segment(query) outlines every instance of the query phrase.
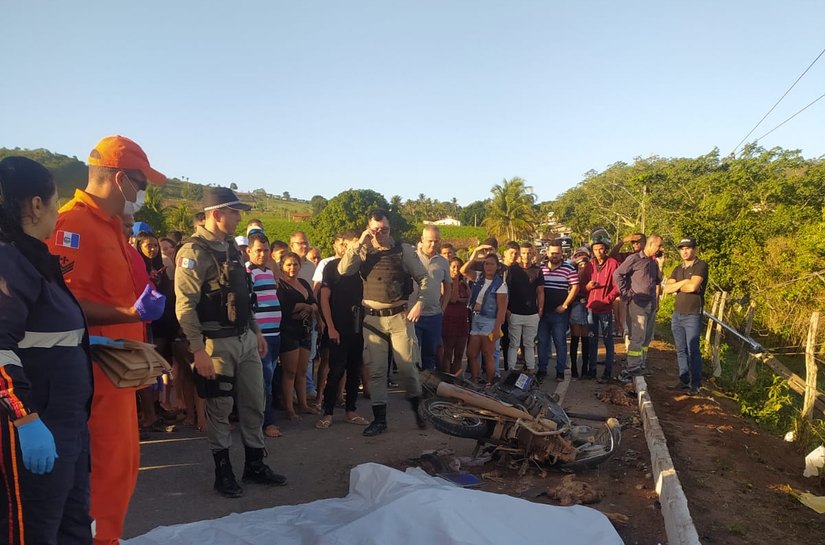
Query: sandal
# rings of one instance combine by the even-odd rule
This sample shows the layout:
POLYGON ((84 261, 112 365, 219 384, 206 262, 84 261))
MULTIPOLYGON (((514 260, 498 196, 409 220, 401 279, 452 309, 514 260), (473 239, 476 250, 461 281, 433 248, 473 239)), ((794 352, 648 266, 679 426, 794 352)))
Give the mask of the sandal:
POLYGON ((327 429, 331 426, 332 422, 332 417, 330 416, 329 418, 325 417, 321 419, 316 422, 315 427, 317 429, 327 429))
POLYGON ((359 415, 354 416, 345 418, 346 422, 352 424, 361 426, 365 426, 369 425, 369 421, 363 417, 359 415))
POLYGON ((278 427, 273 424, 264 427, 264 436, 272 438, 282 437, 282 433, 278 427))

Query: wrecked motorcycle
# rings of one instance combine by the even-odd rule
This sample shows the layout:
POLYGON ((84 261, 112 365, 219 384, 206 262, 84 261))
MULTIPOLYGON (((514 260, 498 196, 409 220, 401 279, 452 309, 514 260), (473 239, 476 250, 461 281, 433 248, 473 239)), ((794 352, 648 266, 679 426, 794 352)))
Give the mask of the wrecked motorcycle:
POLYGON ((485 388, 447 373, 424 371, 421 376, 426 397, 422 403, 422 413, 438 431, 458 437, 478 440, 476 452, 486 445, 491 446, 495 453, 507 454, 513 459, 522 461, 520 473, 524 474, 531 462, 541 466, 554 465, 562 469, 571 470, 593 467, 610 458, 618 447, 621 437, 621 425, 615 418, 609 418, 597 427, 575 425, 553 396, 539 389, 533 375, 512 370, 497 383, 485 388))

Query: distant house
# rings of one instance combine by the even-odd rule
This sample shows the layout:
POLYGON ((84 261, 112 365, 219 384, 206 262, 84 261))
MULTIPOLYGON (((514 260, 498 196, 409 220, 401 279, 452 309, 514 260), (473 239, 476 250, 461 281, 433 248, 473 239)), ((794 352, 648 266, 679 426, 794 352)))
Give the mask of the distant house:
POLYGON ((302 222, 307 220, 312 217, 312 212, 294 212, 291 217, 293 222, 302 222))
POLYGON ((424 224, 430 225, 445 226, 462 226, 460 221, 449 216, 448 217, 439 220, 433 221, 424 221, 424 224))

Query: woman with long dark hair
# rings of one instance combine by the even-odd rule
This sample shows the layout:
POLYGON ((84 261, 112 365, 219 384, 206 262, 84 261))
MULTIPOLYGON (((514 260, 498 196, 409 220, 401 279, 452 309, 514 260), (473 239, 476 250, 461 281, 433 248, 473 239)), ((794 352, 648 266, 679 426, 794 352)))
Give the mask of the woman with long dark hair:
POLYGON ((282 313, 280 355, 282 375, 283 403, 287 419, 292 420, 300 419, 293 406, 293 390, 297 396, 298 412, 306 414, 319 414, 318 410, 308 405, 306 390, 306 367, 310 351, 312 320, 318 313, 318 307, 309 283, 298 277, 301 267, 301 259, 295 252, 288 252, 284 256, 281 266, 283 274, 278 282, 277 287, 282 313))
POLYGON ((452 285, 449 297, 449 301, 443 314, 442 336, 444 351, 440 370, 444 372, 455 373, 461 370, 469 333, 469 324, 467 306, 470 294, 470 289, 460 270, 464 263, 460 258, 455 257, 450 260, 450 273, 452 280, 452 285))
POLYGON ((0 162, 0 351, 0 490, 0 534, 12 544, 33 543, 92 543, 89 510, 89 438, 87 424, 92 392, 92 376, 86 325, 82 309, 64 283, 61 269, 74 266, 71 262, 60 263, 43 242, 55 235, 58 245, 77 248, 82 242, 78 234, 62 231, 53 234, 58 215, 58 198, 55 184, 49 171, 37 162, 21 157, 8 157, 0 162))

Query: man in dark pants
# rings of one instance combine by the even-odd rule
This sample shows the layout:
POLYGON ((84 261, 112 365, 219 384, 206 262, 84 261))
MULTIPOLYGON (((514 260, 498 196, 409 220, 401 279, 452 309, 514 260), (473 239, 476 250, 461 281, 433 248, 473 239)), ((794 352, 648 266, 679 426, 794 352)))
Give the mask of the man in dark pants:
POLYGON ((702 312, 704 307, 704 293, 708 276, 708 264, 696 256, 696 242, 693 237, 682 238, 677 246, 683 261, 673 271, 664 288, 664 294, 676 293, 676 299, 671 324, 676 349, 680 380, 673 389, 687 390, 690 395, 697 395, 701 386, 702 370, 702 362, 700 348, 700 333, 702 312))
POLYGON ((643 374, 645 357, 653 335, 656 311, 658 307, 657 288, 661 280, 661 254, 662 238, 657 235, 651 235, 642 251, 628 256, 614 273, 614 282, 623 300, 628 301, 628 322, 630 326, 630 342, 627 353, 627 367, 619 377, 627 382, 633 376, 643 374))
POLYGON ((373 436, 387 431, 386 411, 387 399, 386 364, 391 349, 419 427, 427 425, 418 412, 421 392, 421 387, 415 363, 417 341, 413 324, 419 319, 423 302, 431 288, 427 271, 410 245, 395 242, 391 237, 388 212, 382 209, 374 209, 369 215, 367 227, 355 245, 349 247, 338 265, 341 276, 360 274, 364 282, 364 354, 369 370, 372 407, 374 419, 362 434, 373 436), (412 291, 412 281, 419 283, 419 299, 408 311, 407 299, 412 291))
POLYGON ((273 472, 263 461, 265 451, 263 433, 264 403, 262 357, 267 354, 268 346, 251 312, 250 281, 233 238, 242 210, 250 210, 249 206, 241 203, 232 190, 225 188, 209 189, 205 199, 206 222, 178 251, 175 277, 176 313, 182 329, 190 343, 197 375, 195 380, 200 381, 199 395, 206 398, 207 436, 215 463, 215 490, 227 497, 240 497, 244 492, 236 481, 229 458, 231 442, 229 417, 233 404, 233 389, 237 394, 240 433, 245 449, 244 482, 277 485, 285 485, 286 478, 273 472))
MULTIPOLYGON (((338 271, 339 257, 329 261, 324 269, 320 290, 320 306, 327 328, 327 334, 329 341, 329 373, 323 397, 324 416, 316 423, 316 428, 325 429, 331 425, 340 382, 346 373, 345 419, 349 423, 367 426, 369 422, 356 412, 356 402, 363 361, 363 335, 361 329, 361 302, 363 298, 363 282, 360 275, 341 276, 338 271)), ((342 234, 342 244, 344 248, 358 243, 359 234, 353 230, 342 234)))

